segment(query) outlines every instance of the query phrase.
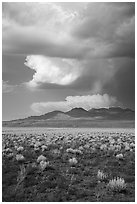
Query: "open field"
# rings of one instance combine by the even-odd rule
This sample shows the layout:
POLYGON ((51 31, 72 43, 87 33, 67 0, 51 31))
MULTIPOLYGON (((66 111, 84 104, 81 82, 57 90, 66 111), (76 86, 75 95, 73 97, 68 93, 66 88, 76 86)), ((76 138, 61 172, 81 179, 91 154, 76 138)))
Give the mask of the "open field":
POLYGON ((80 202, 80 201, 87 202, 135 202, 135 130, 131 128, 130 129, 106 128, 63 128, 59 129, 45 128, 3 128, 3 133, 2 137, 3 141, 3 150, 2 154, 3 170, 3 187, 3 201, 10 202, 15 202, 19 201, 32 202, 45 202, 59 202, 63 201, 80 202))
POLYGON ((103 120, 97 119, 99 120, 80 119, 76 120, 77 119, 73 120, 26 120, 8 121, 3 121, 2 123, 3 127, 43 127, 60 128, 65 128, 63 127, 70 128, 107 128, 134 128, 135 126, 135 120, 103 120))

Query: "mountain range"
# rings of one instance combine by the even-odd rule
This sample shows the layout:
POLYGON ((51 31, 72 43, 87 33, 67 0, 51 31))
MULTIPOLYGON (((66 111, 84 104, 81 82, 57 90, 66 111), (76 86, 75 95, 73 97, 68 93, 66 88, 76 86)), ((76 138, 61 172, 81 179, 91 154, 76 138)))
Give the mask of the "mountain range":
POLYGON ((9 121, 3 121, 2 125, 5 126, 48 126, 50 125, 57 126, 57 124, 64 124, 62 123, 68 124, 75 122, 75 123, 79 121, 88 121, 90 124, 90 120, 91 122, 100 121, 98 122, 105 121, 134 121, 135 119, 135 111, 132 110, 127 108, 124 109, 120 107, 111 107, 109 108, 101 108, 97 109, 93 108, 89 110, 88 111, 82 108, 75 108, 67 112, 58 111, 54 111, 47 113, 43 115, 37 116, 32 116, 22 119, 13 120, 9 121))

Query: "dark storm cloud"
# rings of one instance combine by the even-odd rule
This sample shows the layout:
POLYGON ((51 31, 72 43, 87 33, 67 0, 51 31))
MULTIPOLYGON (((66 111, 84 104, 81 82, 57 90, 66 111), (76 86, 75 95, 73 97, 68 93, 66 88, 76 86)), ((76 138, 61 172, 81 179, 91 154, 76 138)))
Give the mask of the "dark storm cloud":
POLYGON ((29 55, 27 66, 35 71, 31 79, 26 83, 27 87, 35 89, 38 88, 43 90, 49 88, 63 89, 67 88, 90 92, 92 94, 102 94, 106 93, 116 97, 122 103, 130 106, 134 106, 134 91, 135 83, 134 76, 135 68, 134 64, 135 50, 135 3, 131 2, 129 3, 116 2, 112 3, 82 3, 76 4, 73 8, 73 3, 68 5, 59 3, 48 3, 44 4, 36 3, 3 3, 3 52, 8 53, 24 55, 29 55))
POLYGON ((53 3, 48 3, 44 4, 38 3, 3 3, 3 50, 5 53, 9 53, 29 55, 33 54, 38 55, 42 55, 54 57, 67 58, 80 58, 89 50, 85 45, 81 44, 70 35, 69 32, 70 27, 74 26, 72 21, 75 17, 74 13, 69 12, 65 12, 60 6, 53 3))
POLYGON ((83 11, 79 12, 79 10, 68 11, 64 11, 60 5, 52 3, 51 4, 29 3, 3 3, 3 50, 6 52, 10 52, 24 54, 39 54, 53 57, 70 58, 90 58, 127 56, 132 57, 134 56, 134 36, 135 18, 134 3, 89 3, 83 4, 83 11))
POLYGON ((119 57, 125 56, 134 57, 135 30, 135 7, 134 3, 91 3, 93 4, 89 4, 83 14, 83 18, 81 20, 76 26, 76 28, 72 31, 74 35, 82 40, 86 40, 90 43, 95 45, 94 47, 94 51, 90 53, 90 55, 96 57, 100 56, 105 57, 119 57), (100 44, 100 50, 97 49, 99 48, 95 46, 99 46, 100 44))
POLYGON ((105 41, 109 41, 115 38, 117 34, 117 30, 122 27, 127 23, 128 24, 133 17, 134 19, 135 11, 135 4, 133 3, 89 3, 84 11, 82 16, 74 31, 77 36, 84 39, 89 38, 93 38, 104 39, 105 41))
POLYGON ((121 103, 125 105, 125 107, 127 106, 134 109, 135 103, 135 60, 131 59, 126 59, 123 61, 120 59, 118 59, 115 63, 116 68, 117 66, 117 71, 114 77, 111 82, 112 83, 107 83, 104 88, 104 92, 107 92, 116 96, 119 101, 121 101, 121 103))

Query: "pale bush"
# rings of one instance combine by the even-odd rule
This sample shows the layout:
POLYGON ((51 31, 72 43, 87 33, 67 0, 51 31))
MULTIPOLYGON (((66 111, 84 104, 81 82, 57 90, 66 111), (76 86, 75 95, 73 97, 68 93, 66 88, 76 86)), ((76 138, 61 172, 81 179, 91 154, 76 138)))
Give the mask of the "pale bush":
POLYGON ((134 148, 135 146, 136 145, 132 142, 131 144, 130 142, 130 147, 134 148))
POLYGON ((8 148, 6 148, 5 151, 7 153, 12 153, 12 149, 8 148))
POLYGON ((69 159, 69 161, 70 165, 74 166, 73 165, 75 166, 78 162, 76 158, 71 158, 73 159, 69 159))
POLYGON ((109 181, 108 186, 109 189, 113 191, 119 191, 119 192, 126 189, 127 186, 124 179, 119 177, 115 178, 109 181))
POLYGON ((10 159, 13 158, 14 154, 12 153, 10 153, 6 156, 10 159))
POLYGON ((40 163, 42 161, 46 161, 47 159, 45 156, 41 155, 37 158, 37 163, 40 163))
POLYGON ((82 155, 83 153, 81 150, 77 149, 76 150, 75 148, 74 153, 82 155))
POLYGON ((85 149, 89 149, 90 147, 90 145, 89 144, 85 144, 84 147, 85 149))
POLYGON ((101 181, 107 178, 107 176, 103 171, 99 170, 98 169, 97 178, 100 182, 101 181))
POLYGON ((83 154, 81 150, 77 149, 68 148, 66 151, 67 153, 78 154, 83 154))
POLYGON ((59 151, 61 150, 55 149, 51 151, 53 152, 52 153, 56 155, 60 155, 61 152, 59 151))
POLYGON ((74 150, 71 148, 69 148, 65 151, 68 153, 74 153, 74 150))
POLYGON ((17 154, 16 156, 16 160, 18 161, 22 161, 21 162, 25 160, 24 156, 21 154, 17 154))
POLYGON ((42 160, 40 163, 40 168, 42 171, 46 169, 49 164, 50 163, 42 160))
POLYGON ((122 153, 121 154, 117 154, 116 157, 118 159, 123 159, 123 157, 124 157, 122 153))
POLYGON ((19 152, 21 152, 25 149, 21 146, 17 148, 18 153, 19 152))
POLYGON ((106 152, 107 148, 107 145, 106 144, 102 144, 100 147, 101 150, 105 150, 106 152))
POLYGON ((81 146, 80 145, 79 150, 83 151, 85 149, 81 146))
POLYGON ((47 150, 48 147, 45 145, 43 145, 41 146, 42 150, 43 151, 47 150))
POLYGON ((36 147, 40 147, 41 146, 41 142, 36 142, 34 146, 36 147))

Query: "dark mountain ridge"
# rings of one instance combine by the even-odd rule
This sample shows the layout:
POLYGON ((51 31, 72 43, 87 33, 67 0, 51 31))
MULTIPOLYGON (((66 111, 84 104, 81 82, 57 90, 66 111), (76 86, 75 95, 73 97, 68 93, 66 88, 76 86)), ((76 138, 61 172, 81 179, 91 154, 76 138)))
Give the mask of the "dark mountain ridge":
POLYGON ((69 111, 64 114, 66 114, 72 117, 80 118, 79 117, 81 118, 90 117, 91 117, 90 114, 90 112, 82 108, 76 108, 72 109, 69 111))
POLYGON ((53 112, 49 112, 43 115, 37 116, 31 116, 25 119, 27 119, 34 120, 32 119, 36 120, 35 119, 43 120, 51 118, 56 116, 57 114, 62 113, 62 114, 65 112, 59 111, 51 111, 53 112))
POLYGON ((95 108, 88 110, 88 111, 82 108, 76 108, 72 109, 69 111, 68 112, 56 111, 49 112, 43 115, 37 116, 32 116, 22 119, 13 120, 9 121, 2 121, 5 122, 14 122, 21 121, 42 120, 52 120, 52 118, 58 116, 57 119, 58 120, 60 119, 59 116, 62 115, 66 116, 65 115, 69 116, 73 119, 74 118, 81 119, 79 118, 84 119, 84 118, 91 119, 89 118, 95 119, 99 118, 99 117, 105 120, 107 119, 111 120, 123 120, 134 120, 135 118, 135 111, 132 110, 128 108, 115 107, 112 107, 108 108, 101 108, 97 109, 95 108))

